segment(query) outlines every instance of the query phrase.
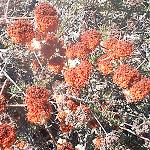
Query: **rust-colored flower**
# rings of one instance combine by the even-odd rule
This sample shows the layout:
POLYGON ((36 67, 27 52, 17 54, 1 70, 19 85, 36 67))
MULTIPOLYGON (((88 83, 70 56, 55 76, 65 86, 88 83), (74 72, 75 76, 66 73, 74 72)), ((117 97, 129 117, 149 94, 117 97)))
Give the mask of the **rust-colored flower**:
POLYGON ((51 113, 52 109, 50 104, 48 102, 49 94, 48 90, 42 87, 34 86, 30 86, 32 87, 28 87, 26 91, 25 102, 27 105, 27 111, 28 109, 27 117, 28 121, 32 123, 41 125, 46 123, 50 118, 51 117, 51 113))
POLYGON ((121 65, 120 65, 114 73, 113 80, 113 82, 122 88, 128 88, 130 87, 135 83, 140 80, 141 76, 139 72, 134 68, 133 68, 127 64, 123 64, 121 65))
POLYGON ((80 59, 84 58, 83 59, 87 57, 90 52, 89 48, 88 50, 87 47, 84 43, 80 42, 78 42, 74 44, 69 46, 66 50, 66 54, 67 58, 71 59, 78 58, 82 58, 80 59))
POLYGON ((51 45, 46 44, 42 44, 41 47, 40 51, 42 56, 44 59, 48 59, 52 56, 53 56, 55 52, 55 48, 51 47, 51 45))
POLYGON ((48 3, 40 3, 35 7, 34 12, 34 14, 37 20, 39 20, 39 19, 44 17, 45 16, 53 16, 57 15, 57 11, 56 10, 53 6, 48 3))
POLYGON ((77 103, 72 100, 67 100, 67 107, 72 111, 76 111, 78 106, 79 106, 77 103))
POLYGON ((10 25, 7 27, 7 32, 8 34, 11 38, 14 43, 21 44, 25 44, 29 42, 32 42, 30 41, 34 38, 35 34, 34 31, 33 26, 30 21, 26 20, 18 20, 16 21, 15 21, 10 25))
POLYGON ((53 58, 49 60, 48 65, 47 65, 49 70, 52 72, 56 73, 60 73, 62 70, 64 66, 64 59, 62 57, 58 56, 54 57, 53 58))
POLYGON ((59 111, 57 115, 57 119, 61 122, 64 122, 67 115, 68 114, 64 111, 59 111))
POLYGON ((127 41, 121 40, 119 40, 115 38, 110 38, 104 42, 104 47, 107 48, 103 50, 114 59, 119 59, 125 57, 130 56, 133 51, 134 47, 133 49, 133 44, 127 41))
POLYGON ((129 90, 129 94, 131 98, 131 102, 137 102, 142 100, 150 91, 150 79, 149 79, 145 77, 143 78, 132 86, 129 90))
POLYGON ((105 75, 107 75, 113 72, 113 67, 111 61, 113 60, 106 54, 104 54, 98 58, 97 63, 98 66, 98 70, 104 74, 105 75))
POLYGON ((51 106, 48 102, 43 104, 41 103, 34 102, 32 106, 31 104, 27 106, 28 111, 27 116, 27 120, 32 123, 35 124, 43 125, 43 124, 47 123, 47 121, 51 118, 51 114, 52 110, 51 106))
POLYGON ((80 65, 74 68, 70 68, 68 69, 64 72, 64 76, 66 83, 67 83, 71 86, 77 89, 80 89, 85 86, 88 81, 89 78, 91 73, 92 67, 92 65, 86 60, 85 60, 81 62, 80 65))
POLYGON ((43 18, 39 18, 37 23, 38 29, 40 32, 45 32, 43 33, 52 32, 56 31, 57 27, 58 29, 58 16, 44 16, 43 18))
POLYGON ((0 113, 1 113, 5 110, 6 106, 6 101, 4 96, 2 95, 0 95, 0 113))
POLYGON ((50 95, 49 91, 45 88, 43 87, 35 86, 32 86, 28 87, 26 91, 25 102, 26 104, 30 104, 31 103, 32 104, 39 101, 40 102, 47 102, 50 95))
POLYGON ((3 148, 1 149, 6 148, 7 148, 11 146, 16 140, 16 134, 15 129, 11 126, 7 124, 1 124, 0 127, 0 148, 3 148))
POLYGON ((56 48, 57 47, 58 39, 54 33, 49 34, 49 32, 46 36, 45 40, 47 44, 48 44, 56 48))
POLYGON ((101 38, 102 38, 102 34, 94 29, 89 29, 91 30, 88 30, 83 33, 82 34, 80 37, 81 42, 85 43, 88 49, 92 51, 93 50, 97 47, 100 42, 101 38))
POLYGON ((35 32, 35 38, 37 41, 41 41, 45 39, 46 35, 46 33, 40 32, 37 30, 35 32))

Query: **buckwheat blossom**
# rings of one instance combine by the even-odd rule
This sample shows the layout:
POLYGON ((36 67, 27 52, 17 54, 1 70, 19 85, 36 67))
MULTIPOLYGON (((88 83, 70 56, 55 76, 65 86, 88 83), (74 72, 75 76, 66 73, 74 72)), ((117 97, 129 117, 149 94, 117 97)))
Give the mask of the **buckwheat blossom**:
POLYGON ((128 88, 130 87, 135 83, 139 81, 141 77, 140 73, 136 69, 132 67, 127 64, 123 64, 119 66, 115 71, 113 77, 113 82, 122 88, 128 88))
POLYGON ((15 21, 7 27, 7 32, 8 34, 11 38, 14 43, 21 44, 25 44, 31 42, 31 41, 34 37, 35 35, 34 31, 33 26, 30 21, 26 20, 18 20, 16 21, 15 21))
POLYGON ((47 44, 42 44, 41 46, 40 53, 41 51, 41 56, 45 59, 49 59, 50 57, 54 55, 55 51, 55 48, 54 47, 50 47, 52 46, 47 44))
POLYGON ((57 47, 58 39, 54 33, 49 34, 49 32, 46 36, 45 40, 47 44, 48 44, 56 48, 57 47))
POLYGON ((85 87, 86 83, 87 83, 91 73, 92 69, 92 65, 86 60, 85 60, 81 62, 82 63, 77 66, 78 67, 73 68, 69 68, 64 72, 64 76, 66 83, 73 87, 77 89, 81 89, 81 88, 85 87))
POLYGON ((42 2, 44 3, 40 3, 35 7, 34 12, 34 14, 37 19, 43 18, 45 16, 53 16, 57 15, 57 11, 56 10, 53 6, 48 3, 42 2))
POLYGON ((39 19, 37 23, 38 30, 41 32, 52 32, 56 31, 56 30, 58 27, 58 16, 44 16, 44 17, 39 19))
POLYGON ((92 51, 98 46, 101 40, 102 36, 102 34, 94 29, 89 29, 91 30, 88 30, 82 33, 80 37, 80 41, 86 44, 87 48, 92 51))
POLYGON ((37 86, 30 86, 32 87, 28 87, 26 91, 25 102, 27 105, 27 111, 28 109, 27 116, 27 120, 32 123, 42 125, 46 123, 51 117, 51 113, 52 109, 50 103, 48 103, 48 99, 50 95, 48 90, 45 88, 37 86))
POLYGON ((104 42, 104 47, 107 48, 103 50, 110 56, 110 57, 114 59, 118 59, 129 56, 131 55, 134 49, 133 44, 127 41, 121 40, 119 40, 115 38, 110 38, 104 42))
POLYGON ((15 129, 11 126, 7 124, 0 124, 0 148, 2 148, 2 149, 11 147, 12 145, 16 140, 16 134, 15 129))
POLYGON ((50 32, 54 32, 58 27, 58 17, 56 9, 51 5, 47 3, 40 3, 39 5, 35 7, 34 13, 36 21, 37 26, 39 31, 45 33, 50 32))
POLYGON ((6 106, 6 101, 4 96, 2 95, 0 95, 0 113, 1 113, 5 110, 6 106))
POLYGON ((145 97, 146 96, 149 94, 150 90, 150 79, 149 79, 145 77, 143 77, 143 78, 132 86, 129 90, 129 94, 131 98, 131 102, 137 102, 143 100, 145 97))
POLYGON ((113 67, 111 61, 113 60, 106 54, 104 54, 97 59, 98 70, 104 74, 102 75, 107 75, 113 72, 113 67))
POLYGON ((34 102, 34 104, 32 105, 27 106, 28 111, 26 117, 27 115, 27 119, 30 123, 42 125, 46 123, 47 123, 47 121, 51 118, 51 114, 52 110, 51 106, 48 102, 43 104, 42 103, 34 102))
POLYGON ((32 103, 38 101, 38 100, 42 102, 47 102, 50 95, 49 91, 45 88, 44 87, 36 86, 33 85, 33 86, 28 87, 26 90, 25 102, 28 104, 28 103, 32 103))
POLYGON ((85 44, 81 42, 78 42, 74 44, 69 46, 66 50, 66 55, 68 59, 80 58, 80 59, 84 58, 83 59, 87 57, 90 52, 86 45, 85 44))
POLYGON ((63 70, 64 64, 64 59, 62 57, 58 56, 54 57, 53 58, 49 60, 47 65, 49 70, 54 73, 59 73, 63 70))

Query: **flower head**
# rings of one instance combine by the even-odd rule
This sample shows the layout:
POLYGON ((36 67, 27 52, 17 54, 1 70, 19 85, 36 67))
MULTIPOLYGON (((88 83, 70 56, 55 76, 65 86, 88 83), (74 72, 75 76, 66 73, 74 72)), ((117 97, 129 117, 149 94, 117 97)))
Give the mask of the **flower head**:
POLYGON ((92 51, 93 50, 97 47, 101 39, 102 35, 102 34, 94 29, 89 29, 91 30, 88 30, 83 33, 82 34, 80 37, 81 42, 85 43, 88 49, 92 51))
POLYGON ((56 48, 57 46, 58 40, 55 34, 51 33, 52 34, 47 34, 45 39, 46 43, 56 48))
POLYGON ((145 77, 143 78, 132 86, 129 90, 129 94, 131 98, 131 102, 137 102, 142 100, 150 91, 150 79, 149 79, 145 77))
POLYGON ((54 47, 50 47, 52 46, 47 44, 42 44, 41 47, 40 51, 42 56, 44 59, 48 59, 52 56, 53 56, 55 52, 55 48, 54 47))
POLYGON ((28 110, 27 115, 27 119, 30 123, 42 125, 46 123, 47 123, 47 121, 51 118, 51 114, 52 110, 51 106, 48 102, 43 104, 42 103, 38 103, 34 102, 33 105, 28 105, 27 108, 28 110))
POLYGON ((90 74, 91 74, 92 66, 87 60, 83 61, 82 60, 81 64, 74 68, 70 68, 65 71, 64 74, 65 81, 71 86, 77 89, 79 89, 85 86, 88 81, 90 74))
POLYGON ((30 21, 26 20, 19 20, 15 21, 10 25, 7 28, 7 32, 8 34, 11 38, 14 43, 21 44, 25 44, 31 42, 31 41, 34 37, 35 34, 34 33, 33 26, 30 21))
POLYGON ((32 123, 41 125, 45 123, 49 120, 51 116, 51 112, 52 110, 51 106, 48 102, 49 94, 48 90, 42 87, 34 86, 30 86, 32 87, 28 87, 28 89, 26 91, 25 102, 27 105, 27 111, 28 109, 27 117, 28 121, 32 123))
POLYGON ((121 40, 115 39, 117 38, 110 38, 104 42, 104 47, 106 48, 105 51, 111 58, 116 59, 121 59, 119 58, 130 56, 133 51, 133 44, 127 41, 121 40))
POLYGON ((55 73, 60 73, 63 68, 64 64, 64 59, 62 57, 56 56, 57 57, 53 57, 53 58, 49 60, 48 65, 48 69, 55 73))
POLYGON ((37 20, 44 17, 45 16, 53 16, 57 15, 57 11, 56 10, 53 6, 48 3, 40 3, 35 7, 34 14, 37 20))
POLYGON ((11 146, 16 140, 16 134, 15 129, 11 126, 7 124, 1 124, 0 127, 0 148, 7 148, 11 146))
POLYGON ((81 42, 77 42, 77 43, 70 46, 66 49, 66 54, 67 58, 71 59, 78 58, 82 58, 80 59, 85 58, 86 58, 90 52, 88 48, 87 50, 87 46, 83 43, 81 42))
POLYGON ((108 74, 112 73, 113 69, 113 67, 111 63, 112 60, 111 59, 107 54, 104 54, 97 59, 98 70, 104 74, 104 75, 108 75, 108 74))
POLYGON ((26 91, 25 102, 26 104, 38 102, 38 101, 41 102, 47 102, 50 95, 49 91, 45 88, 43 87, 35 86, 32 86, 28 87, 26 91))
POLYGON ((52 32, 56 31, 57 27, 58 29, 58 16, 44 16, 44 17, 39 19, 37 23, 38 29, 40 32, 45 32, 43 33, 52 32))
POLYGON ((123 64, 121 65, 120 65, 114 73, 113 80, 113 82, 122 88, 128 88, 130 87, 135 83, 140 80, 141 76, 139 72, 134 68, 133 68, 127 64, 123 64))

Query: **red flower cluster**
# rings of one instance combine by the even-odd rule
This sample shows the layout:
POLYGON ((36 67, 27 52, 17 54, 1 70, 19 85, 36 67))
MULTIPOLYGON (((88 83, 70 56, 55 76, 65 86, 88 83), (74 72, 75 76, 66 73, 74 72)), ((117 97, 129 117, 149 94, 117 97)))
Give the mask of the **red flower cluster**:
POLYGON ((90 52, 88 48, 87 50, 87 47, 84 43, 80 42, 78 42, 72 45, 67 48, 66 53, 67 58, 72 59, 78 58, 82 59, 83 57, 83 59, 87 57, 90 52))
POLYGON ((82 61, 81 64, 74 68, 71 68, 67 69, 64 73, 64 77, 67 84, 68 82, 68 84, 76 89, 80 89, 85 86, 88 80, 91 73, 92 67, 92 65, 86 60, 84 61, 82 61))
POLYGON ((49 60, 48 65, 47 65, 50 70, 51 71, 55 73, 60 73, 63 68, 64 64, 64 59, 62 57, 58 56, 54 57, 53 58, 49 60))
POLYGON ((57 12, 55 8, 51 5, 47 3, 41 3, 37 6, 36 7, 34 11, 34 14, 37 19, 44 18, 42 17, 49 16, 53 16, 57 15, 57 12))
POLYGON ((104 75, 108 75, 108 74, 112 73, 113 69, 112 62, 111 64, 112 59, 106 54, 103 54, 103 55, 99 57, 97 61, 98 69, 98 70, 104 74, 104 75))
POLYGON ((121 59, 119 58, 130 56, 133 51, 133 44, 126 41, 115 39, 117 38, 111 38, 107 40, 104 42, 104 47, 106 48, 105 51, 108 55, 114 59, 121 59))
POLYGON ((56 9, 54 7, 47 3, 41 3, 37 6, 36 7, 34 11, 34 14, 36 19, 37 25, 40 32, 52 32, 56 30, 58 26, 58 17, 56 9))
POLYGON ((56 51, 56 49, 59 50, 59 54, 62 56, 64 56, 65 50, 63 47, 63 45, 64 43, 58 39, 55 35, 55 34, 50 33, 52 34, 47 34, 45 38, 45 42, 46 40, 45 44, 41 44, 41 48, 40 50, 41 54, 44 59, 49 59, 52 55, 53 57, 56 51))
POLYGON ((5 110, 6 106, 5 97, 2 95, 0 95, 0 113, 1 113, 5 110))
POLYGON ((121 65, 120 65, 114 73, 113 80, 113 82, 122 88, 128 88, 130 87, 135 83, 140 80, 141 76, 139 72, 134 68, 133 68, 127 64, 123 64, 121 65))
POLYGON ((43 59, 49 59, 53 54, 54 56, 55 50, 52 46, 51 48, 51 45, 46 44, 42 44, 41 47, 40 51, 43 59))
POLYGON ((0 127, 0 148, 3 148, 1 149, 5 148, 9 148, 16 140, 16 133, 13 127, 7 124, 1 124, 0 127))
POLYGON ((136 102, 142 100, 150 91, 150 79, 143 77, 145 78, 143 78, 132 86, 129 90, 129 93, 132 99, 132 102, 136 102))
POLYGON ((36 86, 30 86, 32 87, 28 87, 26 91, 25 102, 27 105, 27 111, 28 109, 27 117, 28 121, 30 121, 32 123, 39 124, 41 125, 45 123, 50 119, 51 115, 51 110, 52 112, 51 106, 48 102, 49 94, 48 90, 44 88, 36 86))
POLYGON ((85 43, 85 44, 90 51, 91 49, 91 51, 95 49, 98 45, 102 37, 102 34, 94 29, 90 29, 92 30, 88 30, 83 33, 82 34, 80 37, 81 42, 85 43))
POLYGON ((93 50, 97 47, 99 43, 101 38, 101 34, 97 31, 93 29, 92 30, 88 30, 83 33, 80 37, 80 41, 76 43, 71 45, 67 48, 66 53, 67 58, 72 59, 76 58, 85 59, 88 55, 93 50))
POLYGON ((33 26, 30 21, 26 20, 16 20, 18 21, 14 21, 9 27, 8 25, 7 32, 8 34, 11 38, 14 43, 25 44, 29 42, 32 42, 30 41, 34 38, 35 34, 34 31, 33 26))

